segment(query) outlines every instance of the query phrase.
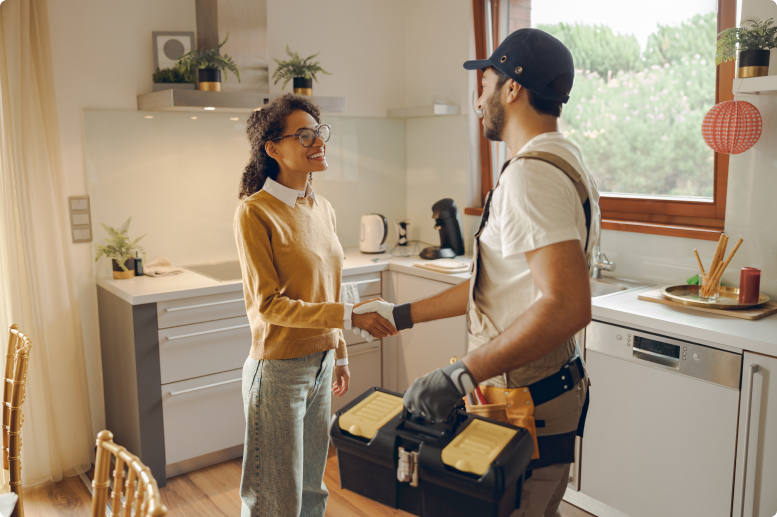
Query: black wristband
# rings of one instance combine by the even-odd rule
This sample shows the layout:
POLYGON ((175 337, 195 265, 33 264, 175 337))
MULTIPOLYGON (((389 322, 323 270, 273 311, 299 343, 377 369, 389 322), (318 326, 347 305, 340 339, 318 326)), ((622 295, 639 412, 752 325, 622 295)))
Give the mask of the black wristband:
POLYGON ((395 305, 393 309, 393 315, 395 324, 398 331, 413 328, 413 324, 410 312, 411 306, 410 302, 405 304, 395 305))

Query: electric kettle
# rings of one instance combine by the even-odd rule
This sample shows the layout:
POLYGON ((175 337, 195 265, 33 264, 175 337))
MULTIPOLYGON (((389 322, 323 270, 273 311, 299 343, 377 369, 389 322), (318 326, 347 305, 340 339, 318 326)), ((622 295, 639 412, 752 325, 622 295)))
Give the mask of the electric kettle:
POLYGON ((360 242, 360 251, 365 254, 376 253, 384 253, 386 250, 385 240, 386 242, 388 226, 386 218, 380 214, 371 214, 367 215, 363 215, 361 219, 360 242))

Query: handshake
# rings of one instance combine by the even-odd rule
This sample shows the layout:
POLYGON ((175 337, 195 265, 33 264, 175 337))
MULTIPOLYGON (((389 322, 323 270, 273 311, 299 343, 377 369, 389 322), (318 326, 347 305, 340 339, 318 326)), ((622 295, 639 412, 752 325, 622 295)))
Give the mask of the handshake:
POLYGON ((397 335, 398 331, 394 316, 394 304, 386 302, 381 299, 375 299, 355 305, 352 314, 352 328, 355 334, 364 338, 369 342, 391 335, 397 335))

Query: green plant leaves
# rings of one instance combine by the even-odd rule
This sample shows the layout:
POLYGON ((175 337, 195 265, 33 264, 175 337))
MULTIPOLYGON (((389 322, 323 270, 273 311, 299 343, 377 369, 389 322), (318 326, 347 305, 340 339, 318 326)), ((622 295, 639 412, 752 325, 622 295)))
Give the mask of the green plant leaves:
POLYGON ((716 65, 736 58, 737 46, 739 51, 777 49, 777 26, 773 26, 773 17, 763 22, 757 17, 753 16, 742 21, 739 27, 729 28, 721 32, 718 36, 716 51, 716 65), (750 28, 746 27, 746 23, 750 25, 750 28))
POLYGON ((318 61, 310 62, 313 58, 317 57, 319 53, 317 53, 302 59, 297 52, 292 52, 287 44, 286 53, 292 58, 286 61, 274 60, 278 65, 272 76, 276 85, 282 78, 284 81, 282 87, 284 89, 290 80, 297 77, 311 78, 317 82, 316 74, 321 73, 328 75, 332 74, 323 69, 318 61))
POLYGON ((176 65, 176 69, 183 73, 190 73, 193 77, 196 70, 203 69, 217 69, 223 71, 225 82, 228 77, 227 71, 233 72, 240 83, 241 80, 239 70, 232 57, 226 54, 220 55, 220 49, 228 40, 229 35, 228 33, 223 42, 220 43, 217 48, 198 50, 193 50, 181 57, 176 65))
POLYGON ((196 82, 193 72, 188 69, 182 70, 176 67, 176 68, 157 69, 152 76, 153 83, 192 83, 196 82))
POLYGON ((127 271, 125 264, 126 259, 134 257, 138 253, 145 257, 145 251, 138 243, 146 234, 131 241, 127 234, 131 220, 131 216, 118 230, 103 223, 101 224, 108 234, 104 245, 96 245, 97 253, 95 259, 96 262, 103 255, 110 259, 114 259, 124 271, 127 271))

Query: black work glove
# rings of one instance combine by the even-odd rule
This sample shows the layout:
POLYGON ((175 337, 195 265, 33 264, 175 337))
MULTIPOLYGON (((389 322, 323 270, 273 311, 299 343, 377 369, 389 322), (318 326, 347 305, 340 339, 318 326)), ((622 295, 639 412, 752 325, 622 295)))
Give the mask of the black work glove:
POLYGON ((410 413, 420 416, 435 423, 448 421, 462 397, 474 390, 475 384, 471 374, 462 361, 459 360, 443 369, 438 369, 415 380, 405 393, 403 398, 404 404, 410 413))

